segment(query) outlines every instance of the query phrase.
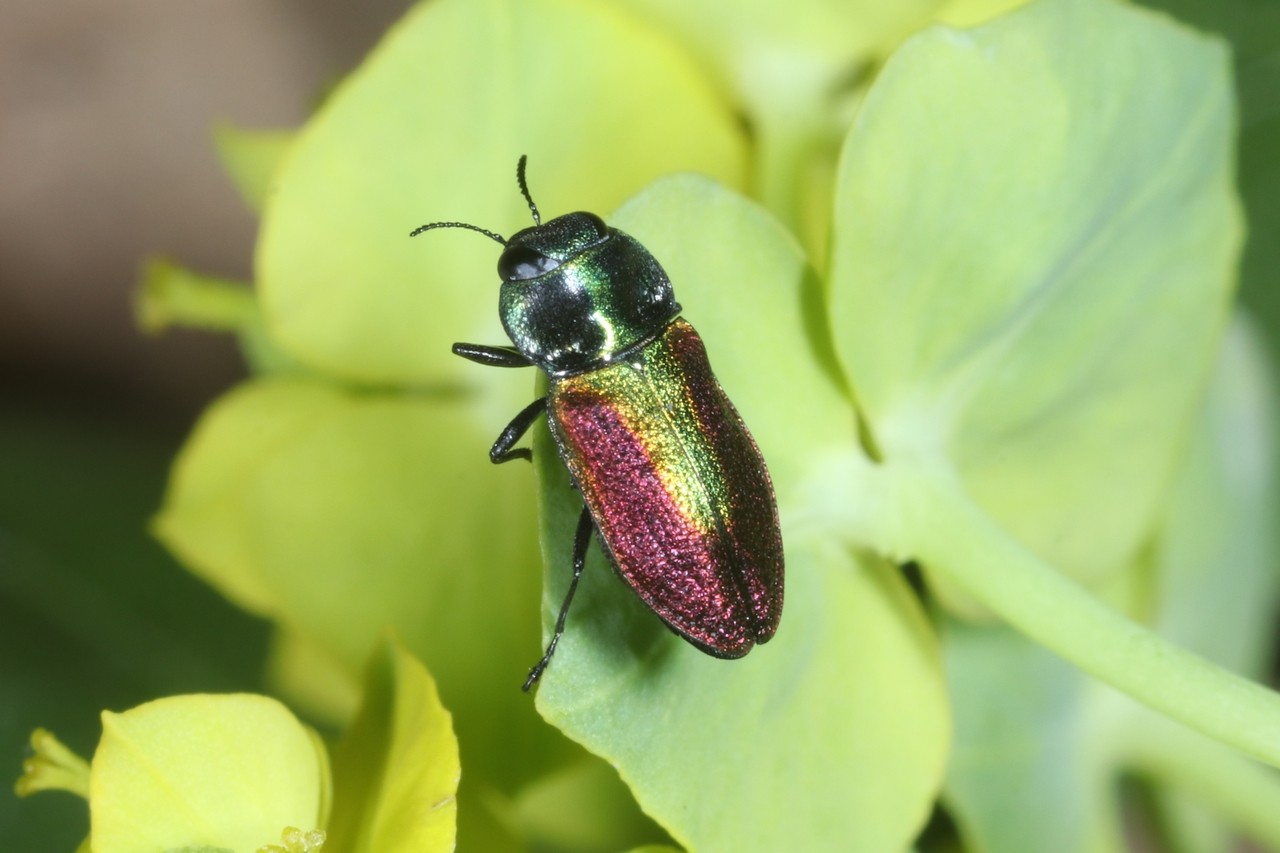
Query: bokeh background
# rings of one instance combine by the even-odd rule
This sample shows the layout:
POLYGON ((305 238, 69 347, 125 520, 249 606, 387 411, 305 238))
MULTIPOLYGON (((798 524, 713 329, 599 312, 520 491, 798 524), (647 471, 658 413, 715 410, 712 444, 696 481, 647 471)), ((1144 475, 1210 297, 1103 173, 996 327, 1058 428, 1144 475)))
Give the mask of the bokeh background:
POLYGON ((300 125, 329 85, 357 63, 409 4, 398 0, 347 3, 328 0, 218 0, 214 2, 2 0, 0 31, 0 781, 0 849, 17 853, 73 850, 88 831, 83 801, 61 792, 20 800, 7 792, 26 754, 26 739, 34 725, 49 727, 82 755, 91 755, 99 733, 98 710, 127 708, 157 696, 181 692, 259 690, 267 630, 189 575, 146 533, 147 522, 158 506, 170 462, 203 406, 245 373, 233 337, 181 330, 150 337, 138 331, 131 298, 145 259, 160 254, 227 278, 250 280, 256 222, 218 165, 210 130, 221 121, 260 129, 300 125))
MULTIPOLYGON (((0 780, 17 778, 31 728, 49 726, 79 753, 91 754, 99 729, 97 709, 121 709, 167 693, 258 689, 267 631, 184 572, 146 533, 147 520, 159 504, 169 463, 203 406, 245 373, 233 337, 178 330, 154 337, 140 333, 133 314, 133 292, 145 258, 175 257, 191 268, 234 279, 249 280, 256 223, 218 165, 210 132, 219 121, 259 129, 300 125, 329 85, 353 67, 409 4, 400 0, 224 0, 175 4, 152 0, 2 0, 0 33, 0 780)), ((1224 34, 1235 46, 1240 107, 1240 183, 1251 231, 1242 270, 1242 291, 1275 354, 1280 334, 1280 4, 1274 0, 1162 0, 1151 3, 1198 27, 1224 34)), ((88 829, 82 804, 66 794, 21 800, 0 793, 0 850, 72 850, 88 829)))

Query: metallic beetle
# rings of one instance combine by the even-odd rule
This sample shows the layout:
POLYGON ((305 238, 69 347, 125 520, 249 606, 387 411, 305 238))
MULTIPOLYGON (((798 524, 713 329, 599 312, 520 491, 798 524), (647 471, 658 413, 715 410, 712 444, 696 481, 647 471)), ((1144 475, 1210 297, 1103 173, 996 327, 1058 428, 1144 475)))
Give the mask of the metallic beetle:
POLYGON ((489 452, 492 463, 531 458, 531 450, 513 446, 539 417, 546 417, 560 456, 585 502, 575 536, 572 579, 548 647, 523 684, 526 691, 542 676, 557 646, 582 571, 593 528, 617 573, 672 630, 708 655, 736 659, 774 636, 783 603, 783 551, 774 496, 766 465, 751 435, 714 377, 700 336, 681 316, 670 281, 658 262, 639 242, 588 212, 571 213, 543 223, 525 182, 525 158, 521 156, 516 177, 536 224, 507 238, 465 222, 435 222, 414 230, 411 236, 436 228, 455 227, 478 231, 505 246, 498 263, 500 318, 514 347, 457 343, 452 351, 477 363, 502 367, 537 366, 548 374, 548 393, 521 411, 503 431, 489 452))

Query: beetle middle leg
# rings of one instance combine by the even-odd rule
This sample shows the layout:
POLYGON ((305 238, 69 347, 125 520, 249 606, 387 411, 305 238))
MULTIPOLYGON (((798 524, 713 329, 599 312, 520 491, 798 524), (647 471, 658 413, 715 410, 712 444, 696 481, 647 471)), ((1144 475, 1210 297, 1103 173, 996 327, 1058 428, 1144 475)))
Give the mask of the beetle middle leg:
POLYGON ((538 680, 546 669, 564 631, 569 607, 574 596, 584 567, 591 534, 594 525, 588 509, 584 506, 579 519, 575 535, 573 554, 573 575, 567 592, 560 609, 553 635, 544 654, 540 660, 532 669, 522 688, 527 693, 538 680))
POLYGON ((536 400, 519 412, 502 432, 492 446, 489 454, 492 464, 500 464, 517 459, 532 461, 532 451, 526 447, 513 449, 513 445, 521 438, 539 416, 545 412, 547 404, 546 396, 536 400))

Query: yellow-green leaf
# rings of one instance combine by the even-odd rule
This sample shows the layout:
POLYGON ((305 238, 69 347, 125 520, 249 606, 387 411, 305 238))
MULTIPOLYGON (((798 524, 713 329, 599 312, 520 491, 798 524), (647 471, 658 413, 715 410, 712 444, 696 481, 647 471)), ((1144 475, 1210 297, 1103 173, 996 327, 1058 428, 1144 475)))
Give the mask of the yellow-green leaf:
POLYGON ((186 565, 242 607, 267 615, 275 611, 277 595, 263 580, 261 569, 246 524, 245 491, 252 487, 261 466, 322 414, 342 399, 341 393, 319 383, 284 381, 262 381, 241 387, 214 405, 204 417, 177 460, 162 509, 152 524, 154 532, 186 565))
POLYGON ((280 702, 263 696, 231 694, 179 696, 156 700, 119 714, 103 712, 103 735, 93 758, 90 779, 91 839, 94 853, 135 853, 140 850, 164 850, 203 846, 249 852, 279 839, 285 826, 316 828, 324 826, 328 772, 327 757, 320 742, 280 702))
POLYGON ((293 130, 266 131, 245 129, 229 125, 222 125, 215 129, 214 138, 220 159, 247 204, 255 211, 260 211, 274 189, 275 176, 298 132, 293 130))
POLYGON ((433 681, 424 666, 392 639, 380 645, 366 669, 365 689, 359 712, 334 751, 335 803, 328 844, 347 853, 429 853, 453 850, 456 836, 456 793, 460 770, 458 752, 449 714, 441 704, 433 681))
MULTIPOLYGON (((489 466, 486 450, 513 412, 490 395, 436 395, 344 390, 315 380, 283 378, 251 382, 222 399, 206 416, 181 456, 158 526, 166 542, 212 583, 250 602, 317 646, 294 659, 282 682, 330 685, 309 698, 343 698, 334 669, 357 673, 385 629, 394 629, 409 649, 427 663, 457 721, 468 771, 460 801, 462 835, 481 800, 467 794, 467 785, 511 790, 546 772, 544 763, 565 752, 565 742, 541 721, 518 685, 538 654, 538 553, 532 502, 534 484, 527 466, 489 466), (506 743, 518 738, 527 758, 513 763, 506 743)), ((528 375, 509 375, 502 381, 529 382, 528 375)))

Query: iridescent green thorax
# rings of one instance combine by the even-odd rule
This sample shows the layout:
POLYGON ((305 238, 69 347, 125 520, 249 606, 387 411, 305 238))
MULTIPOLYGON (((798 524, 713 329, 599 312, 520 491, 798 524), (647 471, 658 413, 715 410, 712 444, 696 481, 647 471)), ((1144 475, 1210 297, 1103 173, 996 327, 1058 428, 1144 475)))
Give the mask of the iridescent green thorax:
POLYGON ((500 294, 499 312, 504 327, 518 350, 552 376, 566 376, 603 367, 654 338, 679 312, 668 277, 651 254, 637 241, 621 231, 606 228, 591 214, 570 214, 541 226, 512 235, 503 256, 507 266, 500 294), (547 233, 555 225, 557 234, 547 233))

